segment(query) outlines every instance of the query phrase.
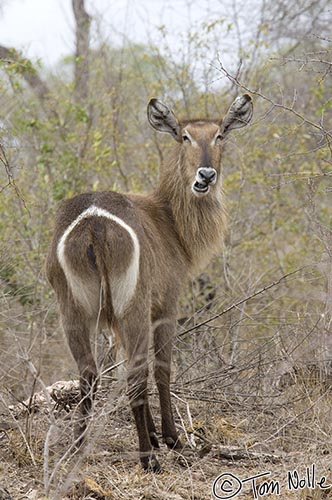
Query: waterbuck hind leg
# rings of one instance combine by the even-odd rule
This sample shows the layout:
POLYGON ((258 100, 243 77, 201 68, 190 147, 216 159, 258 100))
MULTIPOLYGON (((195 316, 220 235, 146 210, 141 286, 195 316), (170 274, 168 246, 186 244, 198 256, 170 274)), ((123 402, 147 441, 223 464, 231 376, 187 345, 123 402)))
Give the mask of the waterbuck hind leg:
POLYGON ((141 465, 145 470, 157 473, 161 471, 160 465, 153 451, 153 443, 151 443, 151 439, 148 431, 146 417, 146 403, 138 401, 140 399, 133 395, 137 389, 139 393, 143 390, 143 386, 140 384, 133 386, 128 380, 129 390, 128 389, 132 409, 135 420, 139 442, 139 452, 141 465))
POLYGON ((171 403, 170 386, 170 376, 171 364, 172 346, 175 329, 175 320, 166 318, 157 321, 154 330, 155 369, 155 378, 159 394, 162 423, 162 434, 163 440, 170 449, 182 449, 182 445, 175 426, 174 421, 171 403))
POLYGON ((96 391, 97 385, 97 367, 92 353, 90 341, 90 323, 81 313, 77 308, 72 307, 70 308, 62 308, 61 313, 62 323, 69 347, 79 369, 81 401, 79 405, 80 415, 75 428, 75 438, 79 447, 83 442, 88 419, 91 414, 92 406, 96 391))
POLYGON ((91 415, 92 406, 95 396, 98 382, 96 366, 90 362, 88 367, 80 373, 80 393, 81 397, 80 406, 80 416, 76 424, 75 429, 75 440, 77 440, 77 446, 81 446, 84 441, 87 425, 88 419, 91 415))
POLYGON ((149 435, 151 444, 153 448, 158 449, 160 448, 158 440, 156 433, 156 428, 154 422, 149 405, 147 401, 146 408, 146 418, 149 435))
POLYGON ((160 472, 161 468, 157 459, 153 451, 153 447, 156 442, 150 437, 150 433, 155 434, 155 428, 148 403, 147 385, 148 379, 148 351, 150 323, 146 320, 149 316, 146 311, 129 310, 125 318, 121 318, 121 327, 127 358, 127 374, 128 394, 132 411, 134 416, 139 442, 139 453, 142 466, 145 470, 155 472, 160 472))

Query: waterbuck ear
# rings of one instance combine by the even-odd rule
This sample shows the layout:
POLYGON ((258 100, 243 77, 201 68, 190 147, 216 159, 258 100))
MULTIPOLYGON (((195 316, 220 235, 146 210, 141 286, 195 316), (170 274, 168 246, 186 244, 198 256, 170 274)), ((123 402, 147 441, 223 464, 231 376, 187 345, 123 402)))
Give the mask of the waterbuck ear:
POLYGON ((252 117, 253 111, 253 106, 251 97, 247 94, 237 97, 230 107, 227 113, 222 122, 221 127, 224 134, 226 135, 229 131, 246 126, 250 121, 252 117))
POLYGON ((158 99, 153 98, 148 102, 147 112, 148 120, 151 126, 157 131, 171 134, 178 142, 181 142, 180 130, 180 126, 178 120, 168 106, 167 106, 158 99))

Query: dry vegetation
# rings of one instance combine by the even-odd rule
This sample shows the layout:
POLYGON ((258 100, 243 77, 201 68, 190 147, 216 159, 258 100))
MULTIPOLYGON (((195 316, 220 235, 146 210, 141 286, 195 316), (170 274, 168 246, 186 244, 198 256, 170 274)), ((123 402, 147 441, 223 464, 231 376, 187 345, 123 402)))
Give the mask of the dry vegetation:
MULTIPOLYGON (((189 389, 183 390, 174 385, 174 402, 177 416, 176 420, 186 445, 183 457, 169 451, 163 446, 158 454, 163 464, 163 472, 159 475, 147 474, 142 471, 133 449, 136 437, 131 415, 124 393, 124 384, 118 381, 109 386, 106 381, 101 388, 95 410, 95 417, 91 423, 89 444, 78 454, 72 448, 72 425, 77 394, 76 388, 62 394, 61 404, 48 401, 42 392, 36 402, 28 401, 30 413, 20 412, 18 407, 8 409, 19 419, 7 420, 7 428, 2 431, 1 466, 6 486, 15 498, 40 499, 45 489, 51 498, 141 499, 210 499, 214 481, 221 473, 231 473, 242 479, 262 473, 272 473, 264 479, 280 482, 281 498, 308 499, 330 498, 331 490, 309 489, 288 490, 287 473, 296 469, 301 477, 306 477, 306 468, 316 464, 316 481, 323 476, 330 476, 330 451, 331 393, 319 380, 300 379, 283 393, 283 402, 278 398, 271 404, 262 398, 254 404, 248 396, 245 405, 232 395, 215 398, 212 387, 209 392, 209 402, 189 389), (68 402, 68 393, 75 396, 68 402)), ((240 498, 254 498, 252 483, 244 483, 240 498)), ((153 410, 157 416, 157 397, 152 396, 153 410)))
MULTIPOLYGON (((0 127, 0 213, 0 499, 9 498, 4 489, 15 499, 87 499, 194 500, 211 499, 214 479, 226 472, 244 479, 270 470, 266 480, 280 481, 281 499, 320 500, 332 498, 332 489, 304 487, 292 492, 287 487, 287 472, 296 469, 303 478, 315 463, 317 482, 324 474, 332 484, 331 458, 332 438, 332 282, 331 225, 332 127, 331 110, 332 42, 329 31, 331 15, 329 1, 300 0, 290 12, 285 1, 255 2, 245 25, 240 1, 230 2, 222 16, 216 13, 199 26, 191 26, 176 56, 168 44, 167 26, 159 29, 159 39, 140 46, 130 43, 116 49, 101 39, 98 47, 89 48, 89 28, 96 20, 80 23, 80 15, 87 19, 83 1, 74 1, 77 26, 86 33, 78 33, 77 56, 61 62, 56 72, 42 70, 13 49, 0 46, 0 105, 2 112, 0 127), (60 200, 82 191, 107 189, 140 191, 152 188, 170 142, 159 138, 146 126, 145 105, 151 95, 165 98, 186 116, 214 115, 232 100, 228 96, 249 90, 255 102, 255 115, 251 128, 231 139, 225 153, 225 188, 228 202, 229 228, 222 254, 193 283, 184 286, 174 350, 172 391, 176 422, 187 446, 182 457, 163 448, 158 453, 164 471, 159 475, 145 474, 137 463, 135 430, 125 394, 124 374, 120 369, 104 372, 86 447, 79 453, 74 451, 72 437, 77 401, 76 385, 50 393, 47 388, 58 380, 73 381, 78 375, 59 326, 55 300, 42 272, 55 209, 60 200), (216 54, 217 39, 232 39, 232 51, 216 54)), ((102 334, 95 341, 101 371, 110 366, 107 341, 102 334)), ((152 411, 160 425, 155 387, 151 380, 152 411)), ((255 498, 250 480, 236 498, 255 498)), ((278 498, 267 491, 266 498, 278 498)))

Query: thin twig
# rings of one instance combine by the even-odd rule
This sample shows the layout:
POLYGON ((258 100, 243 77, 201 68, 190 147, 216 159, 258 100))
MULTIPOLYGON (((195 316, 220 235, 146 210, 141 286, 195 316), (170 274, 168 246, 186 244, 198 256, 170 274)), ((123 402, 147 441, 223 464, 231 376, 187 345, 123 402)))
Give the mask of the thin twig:
POLYGON ((304 266, 300 268, 290 272, 280 277, 278 280, 274 281, 242 299, 228 307, 221 312, 194 326, 188 329, 183 332, 179 333, 177 337, 180 338, 186 334, 199 328, 219 318, 232 310, 237 308, 244 303, 279 285, 289 277, 300 272, 310 266, 304 266))
POLYGON ((332 133, 326 130, 323 126, 312 121, 306 118, 300 113, 294 109, 294 105, 290 106, 276 102, 271 98, 261 93, 260 91, 251 89, 242 83, 237 77, 230 74, 221 61, 220 57, 218 57, 218 61, 220 65, 220 68, 214 67, 221 72, 234 84, 238 87, 247 92, 253 95, 260 97, 271 104, 274 107, 286 110, 293 113, 297 117, 302 120, 302 122, 320 131, 325 138, 328 146, 329 142, 332 138, 332 133))
POLYGON ((0 163, 4 166, 8 181, 8 183, 0 189, 0 193, 6 189, 7 187, 11 187, 13 188, 16 195, 22 203, 24 207, 29 214, 30 216, 30 213, 25 201, 17 185, 16 184, 13 173, 12 168, 7 157, 6 152, 4 145, 0 142, 0 163))

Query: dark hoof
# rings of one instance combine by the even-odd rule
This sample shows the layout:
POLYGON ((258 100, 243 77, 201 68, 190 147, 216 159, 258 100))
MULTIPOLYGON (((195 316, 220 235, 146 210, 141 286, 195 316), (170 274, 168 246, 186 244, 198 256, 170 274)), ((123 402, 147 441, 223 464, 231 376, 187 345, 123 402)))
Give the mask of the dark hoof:
POLYGON ((140 458, 143 469, 148 472, 159 473, 161 472, 161 467, 158 461, 155 456, 156 455, 150 454, 148 456, 144 456, 140 458))
POLYGON ((183 446, 179 438, 174 438, 170 436, 166 437, 165 436, 164 441, 165 443, 169 449, 178 450, 182 450, 183 448, 183 446))
POLYGON ((158 449, 160 448, 157 436, 155 432, 151 432, 149 435, 151 444, 153 448, 158 449))

